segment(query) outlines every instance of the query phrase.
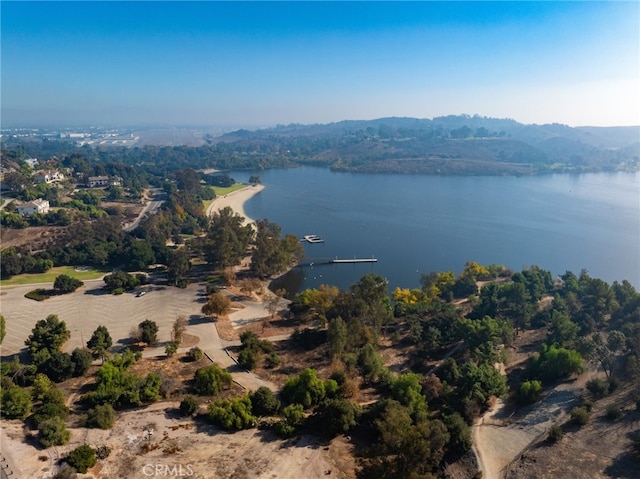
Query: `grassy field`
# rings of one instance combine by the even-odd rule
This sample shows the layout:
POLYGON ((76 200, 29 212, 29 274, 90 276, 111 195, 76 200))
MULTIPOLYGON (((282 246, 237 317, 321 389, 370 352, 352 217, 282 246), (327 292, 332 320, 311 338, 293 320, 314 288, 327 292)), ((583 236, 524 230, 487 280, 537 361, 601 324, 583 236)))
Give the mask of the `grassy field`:
POLYGON ((71 266, 62 266, 60 267, 54 267, 45 273, 35 274, 22 274, 0 281, 0 287, 6 287, 42 283, 53 283, 56 277, 63 274, 82 280, 97 279, 112 271, 110 270, 91 269, 87 271, 77 271, 71 266))
MULTIPOLYGON (((236 183, 229 187, 216 187, 212 186, 210 187, 215 193, 216 197, 223 196, 233 192, 247 187, 247 185, 242 183, 236 183)), ((203 205, 205 210, 206 211, 211 204, 216 199, 212 200, 207 200, 203 201, 203 205)))

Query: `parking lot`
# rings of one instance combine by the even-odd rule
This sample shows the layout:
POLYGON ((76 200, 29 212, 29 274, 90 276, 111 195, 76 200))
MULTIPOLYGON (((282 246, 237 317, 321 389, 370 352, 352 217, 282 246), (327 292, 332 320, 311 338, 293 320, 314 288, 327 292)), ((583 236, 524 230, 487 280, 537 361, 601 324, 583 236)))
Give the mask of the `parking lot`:
POLYGON ((58 315, 59 319, 65 321, 70 332, 71 336, 64 349, 69 352, 86 344, 95 329, 100 325, 105 325, 110 332, 115 347, 126 345, 131 335, 131 330, 146 319, 155 321, 159 327, 158 339, 159 343, 171 340, 172 325, 178 316, 185 316, 192 325, 202 323, 203 318, 200 310, 205 301, 203 285, 194 284, 185 289, 155 285, 144 285, 145 295, 137 296, 138 291, 125 293, 121 295, 113 295, 101 290, 105 283, 101 280, 85 281, 85 286, 70 294, 53 297, 41 302, 25 298, 24 294, 38 287, 50 288, 50 285, 30 285, 0 289, 0 312, 5 317, 7 334, 1 347, 1 355, 5 357, 16 353, 25 348, 24 342, 30 334, 36 322, 52 314, 58 315))

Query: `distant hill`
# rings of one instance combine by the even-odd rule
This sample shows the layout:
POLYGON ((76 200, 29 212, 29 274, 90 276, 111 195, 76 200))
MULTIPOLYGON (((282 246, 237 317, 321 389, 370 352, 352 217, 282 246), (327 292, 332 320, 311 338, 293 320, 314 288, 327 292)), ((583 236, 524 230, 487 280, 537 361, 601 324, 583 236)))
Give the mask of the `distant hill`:
POLYGON ((309 163, 328 166, 339 170, 377 172, 416 172, 440 174, 530 174, 553 171, 637 170, 640 163, 640 127, 570 127, 562 124, 526 125, 511 119, 499 119, 477 116, 453 115, 428 119, 393 117, 370 120, 347 120, 335 123, 306 125, 294 124, 252 131, 244 130, 228 133, 213 140, 213 144, 225 144, 248 155, 270 150, 297 163, 309 163))

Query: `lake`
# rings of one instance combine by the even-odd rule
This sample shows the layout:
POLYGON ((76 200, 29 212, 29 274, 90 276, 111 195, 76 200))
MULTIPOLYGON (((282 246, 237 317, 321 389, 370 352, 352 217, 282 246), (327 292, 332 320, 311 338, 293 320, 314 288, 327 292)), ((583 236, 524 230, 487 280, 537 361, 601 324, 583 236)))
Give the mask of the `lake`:
MULTIPOLYGON (((302 167, 293 169, 259 171, 265 189, 246 203, 244 211, 253 219, 267 219, 282 226, 283 232, 300 236, 314 234, 321 236, 326 242, 318 244, 305 244, 306 256, 317 260, 313 266, 298 267, 283 277, 278 286, 294 292, 328 283, 345 289, 367 273, 379 274, 388 280, 390 291, 397 286, 411 288, 419 287, 420 274, 436 271, 462 271, 466 261, 472 260, 484 264, 500 264, 517 271, 534 264, 557 275, 569 270, 577 274, 584 268, 592 275, 608 282, 629 280, 636 288, 640 288, 640 173, 563 174, 527 177, 473 177, 335 173, 323 168, 302 167), (354 264, 318 264, 322 259, 378 258, 378 263, 354 264)), ((247 181, 252 172, 230 172, 237 181, 247 181)))

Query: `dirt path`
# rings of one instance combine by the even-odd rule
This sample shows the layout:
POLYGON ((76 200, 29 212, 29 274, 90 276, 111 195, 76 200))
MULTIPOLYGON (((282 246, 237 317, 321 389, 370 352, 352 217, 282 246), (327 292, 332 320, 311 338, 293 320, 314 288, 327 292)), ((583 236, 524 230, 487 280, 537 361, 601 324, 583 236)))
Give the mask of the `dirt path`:
POLYGON ((590 373, 584 373, 575 381, 563 383, 550 390, 536 403, 530 406, 514 410, 506 405, 502 400, 497 401, 493 408, 485 413, 472 428, 473 447, 483 479, 498 479, 502 477, 504 468, 514 459, 532 442, 545 435, 552 424, 563 420, 579 399, 586 380, 590 377, 590 373))

